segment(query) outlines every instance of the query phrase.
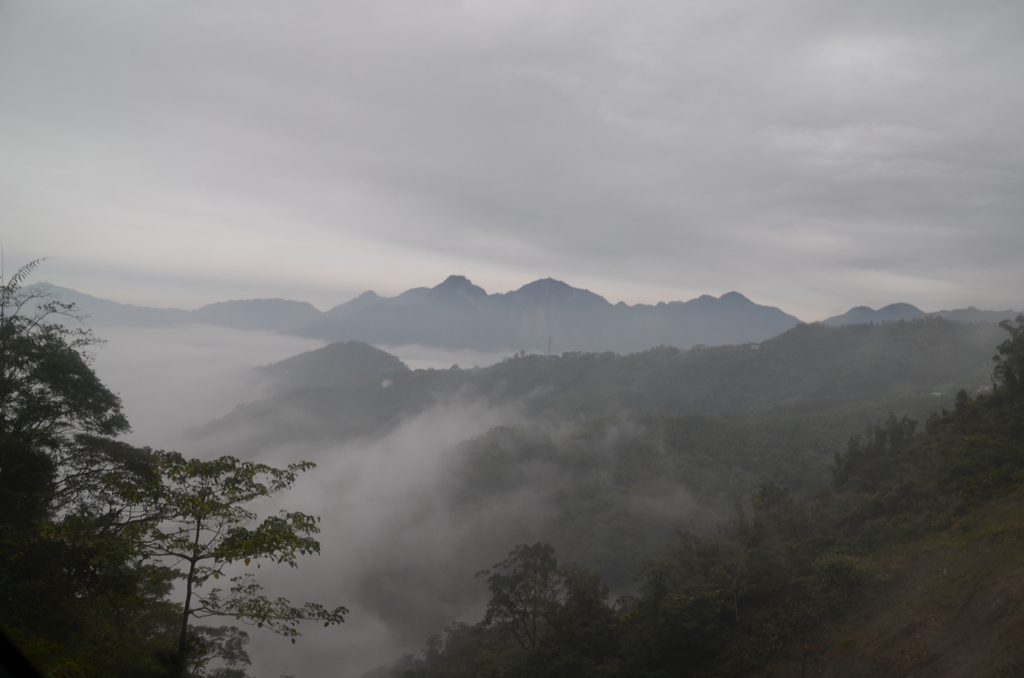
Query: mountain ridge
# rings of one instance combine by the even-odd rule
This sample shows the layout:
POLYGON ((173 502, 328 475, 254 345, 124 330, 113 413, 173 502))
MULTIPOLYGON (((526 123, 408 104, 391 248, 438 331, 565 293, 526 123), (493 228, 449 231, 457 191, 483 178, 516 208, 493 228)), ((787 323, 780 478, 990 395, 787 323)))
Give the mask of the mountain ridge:
POLYGON ((943 310, 932 312, 926 312, 908 303, 898 302, 880 308, 876 310, 866 306, 857 306, 842 314, 819 321, 826 326, 838 326, 854 324, 892 322, 938 317, 959 322, 987 322, 994 323, 1015 318, 1018 313, 1010 309, 1003 311, 981 310, 971 306, 965 309, 943 310))
MULTIPOLYGON (((416 287, 389 298, 370 290, 323 312, 307 302, 282 299, 249 299, 218 302, 193 310, 148 307, 119 303, 42 282, 39 286, 74 304, 95 326, 162 326, 193 322, 244 329, 273 331, 333 342, 357 341, 394 346, 415 344, 454 350, 560 352, 570 351, 631 353, 665 345, 686 349, 694 346, 760 343, 799 325, 801 320, 775 307, 758 304, 734 290, 717 297, 705 294, 692 299, 644 304, 612 303, 600 295, 550 277, 536 280, 510 292, 490 294, 463 275, 451 275, 435 287, 416 287)), ((901 301, 877 310, 863 305, 819 322, 828 326, 902 321, 938 317, 961 322, 997 322, 1015 317, 1015 311, 986 311, 974 307, 929 313, 901 301)))
POLYGON ((463 275, 453 275, 432 289, 417 288, 394 298, 363 295, 328 312, 323 319, 295 332, 303 336, 331 341, 363 341, 390 345, 421 344, 451 349, 552 351, 611 351, 625 354, 667 344, 685 349, 697 344, 714 345, 759 342, 777 335, 801 323, 799 319, 774 307, 758 305, 736 291, 716 298, 707 294, 692 300, 630 305, 611 303, 596 293, 551 278, 539 279, 510 292, 490 294, 463 275))

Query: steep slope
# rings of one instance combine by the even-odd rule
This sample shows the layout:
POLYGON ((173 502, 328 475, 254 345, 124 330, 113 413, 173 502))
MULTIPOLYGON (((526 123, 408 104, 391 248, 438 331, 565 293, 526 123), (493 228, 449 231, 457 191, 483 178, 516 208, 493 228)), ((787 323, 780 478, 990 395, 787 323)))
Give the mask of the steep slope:
POLYGON ((783 657, 748 678, 858 678, 868 675, 879 678, 932 678, 1015 677, 1024 675, 1024 555, 1024 489, 1011 496, 994 501, 966 514, 947 531, 888 549, 874 558, 874 568, 882 580, 866 593, 870 601, 837 621, 831 622, 789 647, 783 657))

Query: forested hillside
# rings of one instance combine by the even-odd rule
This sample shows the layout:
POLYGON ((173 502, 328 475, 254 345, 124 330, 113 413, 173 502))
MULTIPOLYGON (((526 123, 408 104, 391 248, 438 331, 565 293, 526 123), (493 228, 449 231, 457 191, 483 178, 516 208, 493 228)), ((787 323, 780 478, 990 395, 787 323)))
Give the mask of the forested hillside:
POLYGON ((611 602, 601 574, 585 564, 560 563, 552 546, 542 543, 516 546, 505 559, 483 574, 491 596, 485 617, 476 624, 457 623, 427 641, 421 657, 407 656, 373 676, 742 676, 775 660, 767 675, 885 676, 1018 675, 1024 664, 1018 631, 1024 627, 1024 581, 1015 552, 1024 536, 1020 509, 1024 479, 1024 316, 1002 325, 1012 336, 1000 345, 994 373, 999 385, 990 393, 974 397, 960 390, 954 408, 933 413, 921 428, 910 418, 892 416, 852 438, 836 459, 829 487, 800 496, 777 483, 766 483, 735 509, 713 538, 681 533, 638 569, 636 593, 611 602), (914 569, 942 564, 942 578, 914 569), (872 604, 874 600, 908 606, 890 611, 872 604), (836 621, 852 611, 860 616, 846 626, 836 621), (914 600, 912 593, 936 595, 940 600, 914 600))
POLYGON ((271 438, 348 437, 382 429, 443 399, 457 397, 481 399, 495 406, 514 403, 533 419, 560 421, 615 414, 705 414, 719 417, 795 413, 848 413, 858 427, 891 409, 923 416, 943 397, 949 399, 960 387, 973 391, 990 385, 990 358, 1001 333, 996 325, 932 320, 831 328, 819 325, 802 325, 762 343, 681 350, 667 346, 625 356, 612 353, 521 354, 489 368, 405 371, 386 353, 355 342, 332 346, 271 366, 266 371, 279 393, 271 399, 241 407, 224 420, 210 424, 202 433, 241 428, 271 438))
POLYGON ((518 355, 490 368, 409 371, 388 354, 358 342, 335 344, 268 367, 265 371, 278 395, 243 407, 194 433, 200 441, 223 454, 254 454, 305 441, 319 446, 383 435, 419 413, 450 403, 470 402, 514 411, 508 423, 458 444, 452 469, 439 488, 452 515, 502 510, 506 516, 491 532, 515 539, 544 537, 567 557, 596 566, 617 590, 631 585, 636 566, 678 528, 710 535, 735 504, 766 482, 779 483, 802 495, 827 484, 834 456, 850 435, 891 412, 922 418, 961 387, 973 391, 990 382, 991 356, 1002 332, 997 326, 933 320, 848 327, 801 326, 761 344, 680 350, 667 347, 625 356, 613 354, 518 355), (525 493, 533 493, 544 514, 526 519, 512 509, 525 493))

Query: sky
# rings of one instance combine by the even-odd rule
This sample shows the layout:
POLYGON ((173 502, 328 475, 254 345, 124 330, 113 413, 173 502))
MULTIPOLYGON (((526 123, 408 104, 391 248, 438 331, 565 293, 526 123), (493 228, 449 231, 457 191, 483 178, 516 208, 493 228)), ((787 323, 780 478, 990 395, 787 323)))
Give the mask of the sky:
POLYGON ((37 278, 119 302, 188 308, 226 299, 278 297, 306 300, 325 310, 369 288, 388 296, 461 273, 490 292, 508 291, 550 276, 617 301, 652 303, 736 291, 812 322, 852 308, 908 301, 927 311, 963 307, 1024 310, 1024 8, 1020 0, 802 0, 588 1, 532 0, 165 1, 95 0, 85 3, 0 0, 0 231, 8 270, 35 258, 50 257, 37 278))

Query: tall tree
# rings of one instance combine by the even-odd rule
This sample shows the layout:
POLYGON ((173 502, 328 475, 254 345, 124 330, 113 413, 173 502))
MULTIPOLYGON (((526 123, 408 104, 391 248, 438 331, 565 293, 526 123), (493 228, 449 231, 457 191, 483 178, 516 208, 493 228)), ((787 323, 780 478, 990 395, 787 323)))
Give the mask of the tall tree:
POLYGON ((493 624, 506 631, 525 650, 534 650, 548 627, 549 620, 561 603, 565 595, 564 579, 559 569, 553 546, 545 543, 537 543, 533 545, 518 544, 505 560, 495 565, 493 570, 482 571, 479 575, 487 575, 486 579, 491 596, 484 621, 485 626, 493 624))
POLYGON ((41 261, 33 261, 0 283, 0 616, 5 628, 29 650, 33 659, 52 670, 88 670, 109 675, 138 675, 158 670, 153 650, 162 642, 168 611, 169 573, 156 565, 140 565, 122 533, 120 501, 103 480, 115 469, 122 478, 144 479, 151 475, 148 457, 114 438, 129 428, 119 400, 92 371, 88 349, 99 343, 80 323, 74 305, 62 303, 43 289, 21 287, 41 261))
POLYGON ((251 574, 229 576, 228 567, 239 562, 249 565, 262 559, 296 567, 298 555, 319 553, 321 547, 313 535, 317 534, 319 518, 297 512, 284 512, 267 517, 250 529, 258 515, 243 506, 256 499, 274 496, 292 487, 299 473, 315 467, 311 462, 300 462, 280 469, 227 456, 209 461, 187 459, 177 452, 149 452, 153 462, 153 476, 149 482, 139 484, 134 477, 112 473, 109 477, 129 511, 146 518, 127 522, 132 536, 145 556, 175 558, 184 569, 185 593, 178 637, 178 654, 184 658, 188 652, 188 627, 190 619, 225 615, 261 627, 267 627, 296 641, 298 622, 311 619, 329 625, 343 623, 347 608, 328 609, 315 602, 296 607, 284 598, 269 599, 251 574), (199 590, 211 580, 230 579, 228 591, 216 587, 204 593, 199 590))
POLYGON ((1020 399, 1024 394, 1024 313, 1015 317, 1016 326, 1008 320, 1001 321, 999 325, 1009 333, 1010 337, 998 346, 998 353, 992 359, 996 363, 995 374, 1011 397, 1020 399))
POLYGON ((26 291, 20 286, 42 260, 36 260, 23 267, 0 286, 0 468, 0 506, 7 517, 31 520, 41 518, 44 513, 89 500, 89 494, 99 489, 107 454, 113 451, 115 459, 123 460, 122 450, 105 446, 103 442, 130 429, 119 398, 102 383, 89 365, 88 347, 99 343, 87 329, 76 325, 75 309, 40 290, 26 291))

